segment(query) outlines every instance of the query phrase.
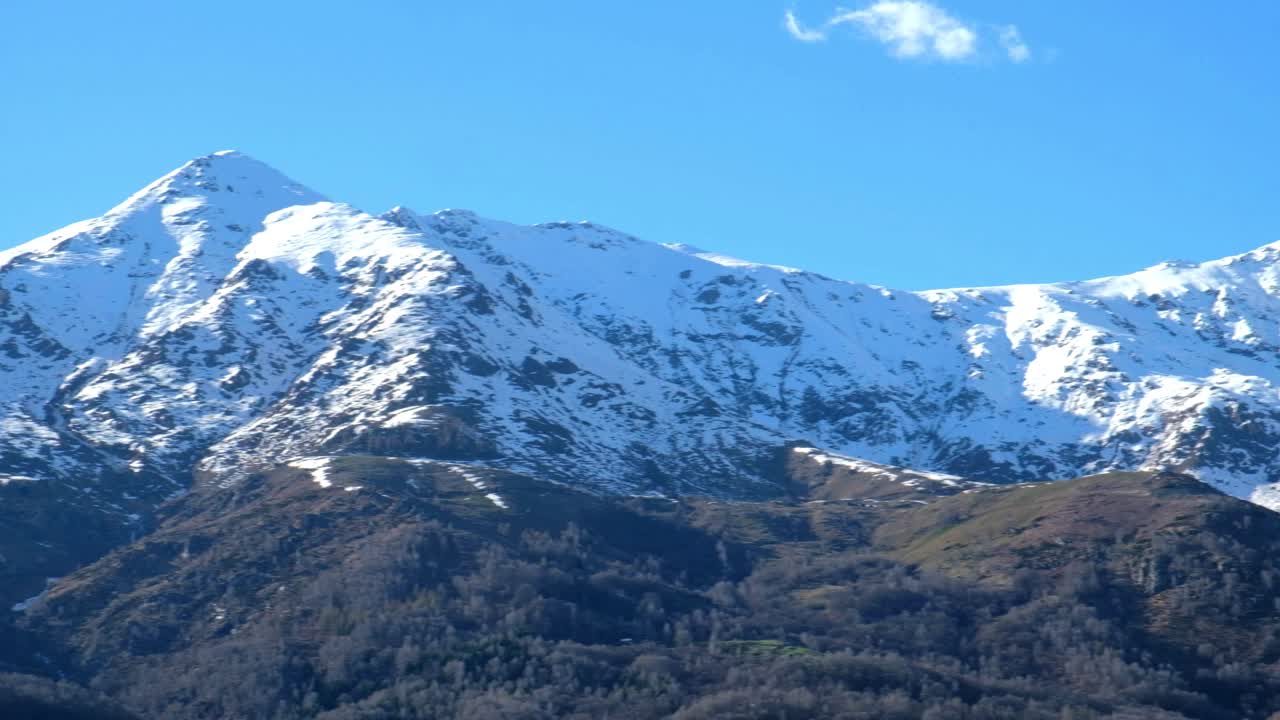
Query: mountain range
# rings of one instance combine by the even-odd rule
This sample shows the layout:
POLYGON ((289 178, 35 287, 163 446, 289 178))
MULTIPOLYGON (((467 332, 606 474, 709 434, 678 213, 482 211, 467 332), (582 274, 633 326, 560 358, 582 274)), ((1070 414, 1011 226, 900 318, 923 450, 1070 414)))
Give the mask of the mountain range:
POLYGON ((489 464, 604 492, 756 496, 773 492, 776 450, 799 443, 874 462, 1002 483, 1063 478, 1110 470, 1173 469, 1191 473, 1231 494, 1274 508, 1280 335, 1280 244, 1204 264, 1166 263, 1131 275, 1076 283, 904 292, 787 268, 749 263, 689 247, 653 244, 588 222, 517 226, 450 209, 427 216, 401 207, 376 216, 327 199, 239 152, 222 152, 187 163, 106 213, 0 253, 0 471, 5 482, 75 482, 123 509, 132 497, 162 497, 204 482, 230 488, 249 471, 294 459, 361 451, 489 464))
MULTIPOLYGON (((182 704, 235 692, 199 687, 208 657, 242 658, 245 642, 300 644, 291 658, 320 668, 313 637, 405 609, 447 608, 451 623, 510 635, 516 625, 546 637, 617 647, 626 632, 671 645, 677 636, 719 643, 719 615, 743 614, 740 643, 772 605, 750 595, 751 582, 776 588, 814 617, 851 608, 839 581, 778 570, 794 559, 811 568, 845 552, 900 598, 910 587, 930 613, 961 596, 950 584, 920 588, 903 579, 920 568, 999 588, 1007 610, 1041 596, 1022 587, 1067 582, 1086 605, 1097 600, 1098 571, 1112 578, 1104 617, 1144 629, 1106 647, 1135 647, 1194 676, 1198 701, 1126 696, 1104 702, 1155 704, 1197 717, 1231 717, 1267 707, 1234 689, 1275 679, 1205 678, 1195 643, 1206 638, 1222 662, 1268 667, 1280 657, 1280 641, 1242 631, 1279 604, 1270 561, 1273 515, 1221 495, 1280 510, 1280 243, 1208 263, 1165 263, 1130 275, 1079 282, 908 292, 743 261, 683 245, 659 245, 587 222, 518 226, 451 209, 428 215, 400 207, 376 216, 329 199, 242 153, 226 151, 190 161, 105 213, 0 253, 0 599, 17 624, 0 623, 0 668, 80 679, 155 717, 259 716, 268 705, 182 704), (531 596, 461 590, 464 576, 488 589, 515 555, 563 569, 529 582, 531 596), (476 592, 514 613, 532 597, 557 598, 532 626, 480 612, 476 592), (690 629, 654 626, 653 597, 690 629), (1197 621, 1192 609, 1225 588, 1232 599, 1197 621), (343 577, 363 577, 380 599, 355 598, 343 577), (180 680, 155 675, 170 660, 190 669, 180 680), (138 692, 173 680, 156 698, 138 692)), ((315 708, 382 702, 371 684, 310 677, 252 700, 290 691, 289 708, 306 707, 304 687, 328 687, 315 708)), ((1031 703, 1036 693, 1001 684, 999 689, 1031 703)), ((805 634, 784 617, 769 632, 805 634)), ((869 594, 855 617, 879 618, 869 594)))

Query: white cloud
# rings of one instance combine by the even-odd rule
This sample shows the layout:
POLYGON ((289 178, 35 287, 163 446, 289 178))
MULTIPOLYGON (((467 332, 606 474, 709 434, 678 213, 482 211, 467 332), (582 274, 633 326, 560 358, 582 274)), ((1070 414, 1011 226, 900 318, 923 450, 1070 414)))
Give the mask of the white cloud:
POLYGON ((1009 59, 1016 63, 1021 63, 1030 59, 1031 51, 1029 47, 1023 40, 1017 26, 1009 25, 1000 30, 1000 42, 1007 52, 1009 59))
MULTIPOLYGON (((970 59, 978 55, 981 31, 978 26, 958 19, 936 5, 920 0, 880 0, 858 10, 840 9, 818 29, 804 27, 792 12, 787 10, 784 17, 786 30, 796 39, 805 42, 816 42, 826 38, 826 30, 839 25, 854 26, 880 42, 896 57, 934 59, 952 62, 970 59)), ((1020 63, 1030 59, 1031 51, 1014 25, 1001 26, 998 39, 1011 61, 1020 63)))
POLYGON ((802 26, 792 11, 788 10, 785 14, 784 20, 785 28, 792 37, 803 42, 818 42, 824 40, 826 36, 824 32, 807 28, 802 26))
POLYGON ((935 57, 946 60, 960 60, 970 57, 976 52, 977 32, 949 15, 941 9, 925 2, 884 0, 861 10, 840 11, 829 21, 829 25, 850 24, 858 26, 889 47, 892 53, 899 57, 935 57))

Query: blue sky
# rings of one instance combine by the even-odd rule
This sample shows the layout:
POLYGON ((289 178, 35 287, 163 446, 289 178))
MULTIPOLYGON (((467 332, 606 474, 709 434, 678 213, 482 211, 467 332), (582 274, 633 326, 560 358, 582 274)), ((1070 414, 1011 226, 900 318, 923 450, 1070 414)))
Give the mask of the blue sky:
POLYGON ((398 203, 423 211, 455 206, 518 222, 590 219, 660 242, 684 242, 745 258, 802 267, 838 277, 908 288, 1061 280, 1127 272, 1166 259, 1209 259, 1280 240, 1280 48, 1280 3, 1105 1, 941 0, 925 15, 903 16, 903 3, 849 2, 772 2, 288 2, 222 0, 216 3, 82 2, 0 3, 0 248, 100 213, 134 190, 190 158, 228 147, 246 151, 329 196, 377 213, 398 203))

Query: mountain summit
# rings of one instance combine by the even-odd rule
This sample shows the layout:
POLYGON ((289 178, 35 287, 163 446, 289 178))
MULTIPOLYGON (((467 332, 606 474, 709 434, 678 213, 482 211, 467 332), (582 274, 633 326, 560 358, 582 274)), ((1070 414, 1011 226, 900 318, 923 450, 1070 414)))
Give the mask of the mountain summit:
MULTIPOLYGON (((378 217, 327 199, 241 153, 223 152, 190 161, 98 219, 80 222, 0 255, 0 493, 62 504, 111 533, 141 531, 157 504, 176 493, 232 491, 257 473, 291 463, 320 469, 332 457, 360 453, 517 471, 598 492, 764 498, 789 491, 788 465, 798 459, 914 469, 920 477, 955 477, 990 483, 1051 480, 1114 470, 1169 470, 1189 473, 1228 493, 1279 509, 1280 383, 1280 249, 1275 246, 1205 264, 1164 264, 1126 276, 1074 283, 903 292, 641 240, 591 223, 507 224, 453 209, 426 216, 400 207, 378 217)), ((18 544, 50 541, 36 533, 18 544)))

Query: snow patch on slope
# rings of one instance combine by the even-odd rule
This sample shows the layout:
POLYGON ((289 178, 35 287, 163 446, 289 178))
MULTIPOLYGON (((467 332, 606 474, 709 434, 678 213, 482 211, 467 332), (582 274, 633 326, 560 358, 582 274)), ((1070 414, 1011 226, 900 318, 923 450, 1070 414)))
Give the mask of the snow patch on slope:
POLYGON ((12 606, 11 611, 17 613, 24 613, 45 598, 53 586, 62 578, 56 577, 46 578, 46 587, 38 594, 20 602, 12 606))
POLYGON ((287 463, 289 467, 310 471, 312 475, 312 481, 322 488, 332 488, 332 482, 329 478, 330 467, 333 457, 312 457, 292 460, 287 463))
POLYGON ((893 481, 909 486, 916 485, 914 478, 920 478, 943 484, 950 487, 955 487, 961 484, 973 484, 959 476, 899 467, 886 466, 854 458, 827 453, 811 447, 796 447, 791 451, 797 454, 803 455, 818 463, 839 466, 860 473, 871 474, 874 479, 893 481))

